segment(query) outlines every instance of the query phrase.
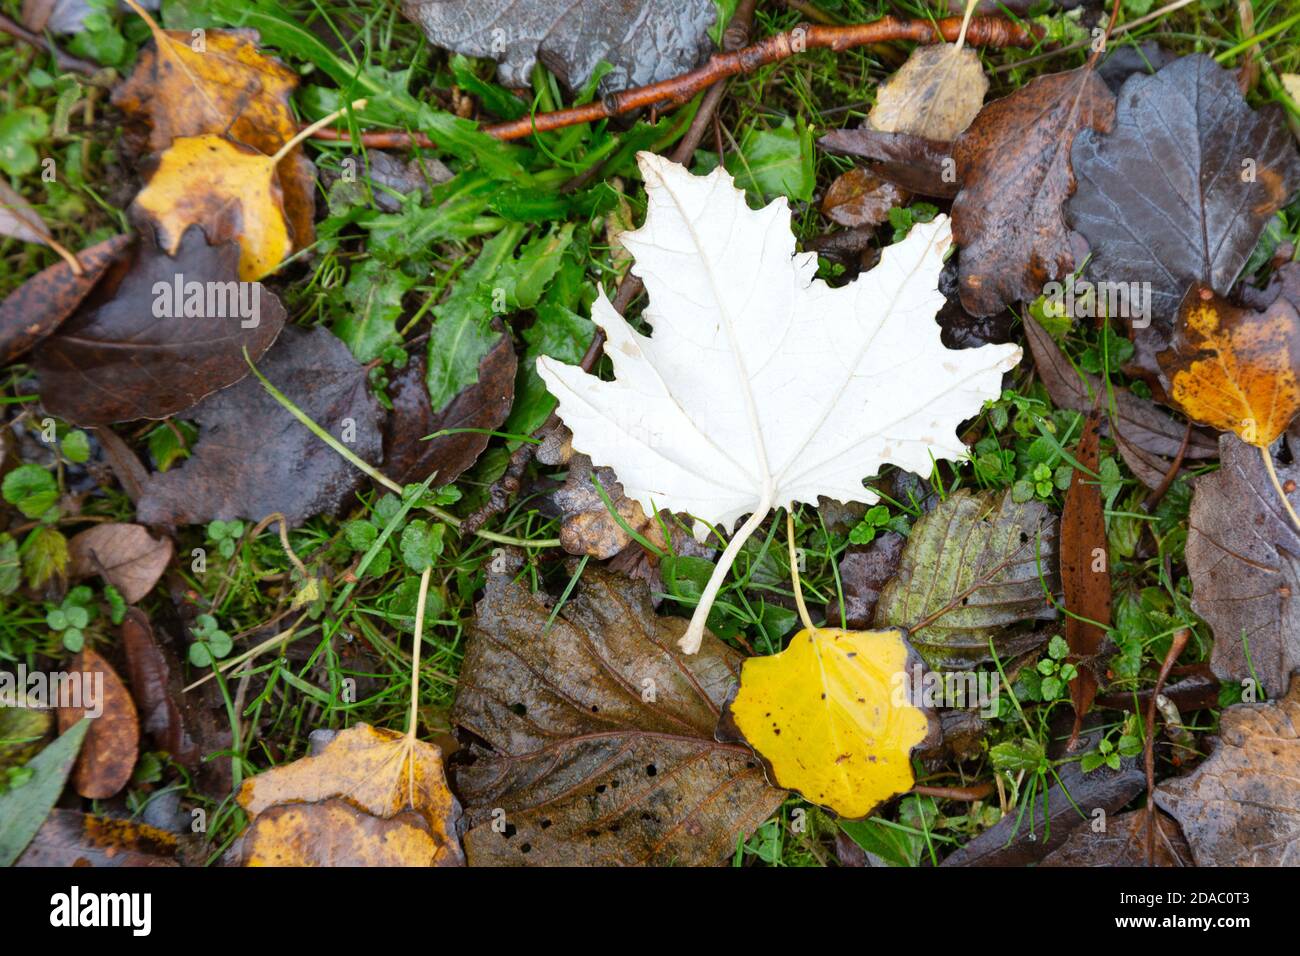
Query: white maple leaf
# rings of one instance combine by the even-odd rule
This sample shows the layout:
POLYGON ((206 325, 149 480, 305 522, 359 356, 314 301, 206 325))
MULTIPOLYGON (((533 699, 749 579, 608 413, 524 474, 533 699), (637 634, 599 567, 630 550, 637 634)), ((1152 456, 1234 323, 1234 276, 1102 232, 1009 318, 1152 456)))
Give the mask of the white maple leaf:
POLYGON ((697 651, 710 607, 740 547, 773 508, 827 498, 873 504, 878 498, 862 482, 888 463, 928 476, 935 458, 962 458, 966 450, 955 429, 1001 391, 1001 375, 1020 361, 1021 349, 1011 344, 956 351, 944 348, 934 316, 945 300, 936 287, 951 234, 946 216, 913 227, 907 239, 885 249, 877 267, 837 289, 816 278, 816 255, 797 252, 784 197, 755 212, 722 167, 701 177, 662 157, 642 152, 638 157, 649 197, 644 227, 621 235, 650 296, 643 316, 653 329, 649 337, 634 331, 601 293, 591 317, 604 329, 616 379, 608 382, 546 356, 538 360, 538 371, 559 403, 558 414, 573 433, 573 447, 614 470, 626 494, 651 514, 661 507, 730 529, 743 514, 751 515, 724 550, 680 645, 688 654, 697 651))

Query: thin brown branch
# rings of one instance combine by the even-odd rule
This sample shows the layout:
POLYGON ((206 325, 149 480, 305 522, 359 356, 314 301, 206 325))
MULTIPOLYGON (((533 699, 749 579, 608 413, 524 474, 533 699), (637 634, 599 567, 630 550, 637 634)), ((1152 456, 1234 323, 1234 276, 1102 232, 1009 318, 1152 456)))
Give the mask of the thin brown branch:
POLYGON ((1174 634, 1168 651, 1161 666, 1148 706, 1146 717, 1144 759, 1147 793, 1146 812, 1146 844, 1147 866, 1154 866, 1155 805, 1154 800, 1154 744, 1155 716, 1158 699, 1171 670, 1178 657, 1186 646, 1190 637, 1190 630, 1183 628, 1174 634))
POLYGON ((8 17, 0 13, 0 32, 7 34, 53 57, 60 70, 77 72, 87 76, 95 76, 101 69, 98 65, 65 53, 41 35, 28 30, 8 17))
MULTIPOLYGON (((506 142, 538 133, 610 118, 649 107, 683 104, 702 91, 724 80, 812 49, 827 49, 838 52, 855 47, 894 41, 936 42, 955 41, 961 31, 962 17, 951 17, 936 21, 887 17, 870 23, 835 26, 817 24, 799 27, 735 50, 715 54, 704 66, 668 80, 613 93, 590 103, 486 126, 481 131, 506 142)), ((1039 33, 1002 18, 980 17, 971 20, 965 38, 972 45, 995 47, 1032 47, 1040 41, 1039 33)), ((433 147, 432 141, 422 133, 388 132, 360 133, 360 143, 368 148, 433 147)), ((350 142, 348 132, 322 128, 313 134, 316 138, 350 142)))

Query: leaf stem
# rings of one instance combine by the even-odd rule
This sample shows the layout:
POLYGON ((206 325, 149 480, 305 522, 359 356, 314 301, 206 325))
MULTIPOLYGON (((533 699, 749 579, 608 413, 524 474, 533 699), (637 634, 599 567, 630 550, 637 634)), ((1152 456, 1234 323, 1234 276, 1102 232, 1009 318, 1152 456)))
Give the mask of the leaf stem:
POLYGON ((802 593, 795 542, 795 532, 792 509, 787 509, 786 531, 793 591, 798 612, 805 629, 811 633, 816 631, 809 614, 802 593))
POLYGON ((275 166, 293 149, 319 130, 329 125, 350 110, 359 111, 365 108, 368 101, 364 98, 360 98, 345 107, 338 109, 301 130, 292 138, 285 143, 276 153, 269 157, 270 165, 275 166))
POLYGON ((1288 513, 1295 527, 1300 531, 1300 517, 1290 502, 1281 484, 1275 469, 1269 449, 1265 446, 1258 446, 1265 465, 1266 470, 1282 504, 1288 513))
POLYGON ((725 579, 741 548, 766 517, 772 507, 771 493, 767 492, 723 552, 715 569, 709 580, 693 614, 689 627, 677 644, 685 654, 693 654, 699 651, 708 615, 725 579))

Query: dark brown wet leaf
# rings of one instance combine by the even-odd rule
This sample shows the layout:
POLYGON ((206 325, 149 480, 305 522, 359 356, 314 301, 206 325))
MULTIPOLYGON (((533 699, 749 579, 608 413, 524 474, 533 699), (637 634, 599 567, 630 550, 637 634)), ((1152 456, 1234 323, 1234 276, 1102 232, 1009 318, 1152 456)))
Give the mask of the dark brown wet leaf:
POLYGON ((879 131, 863 127, 856 129, 833 130, 817 140, 820 147, 833 153, 858 157, 868 161, 868 171, 913 193, 942 198, 952 198, 958 191, 957 167, 952 157, 950 144, 903 133, 879 131))
MULTIPOLYGON (((1220 436, 1221 469, 1195 480, 1185 557, 1193 586, 1192 608, 1210 624, 1216 638, 1210 661, 1215 674, 1224 680, 1258 679, 1271 696, 1281 693, 1293 671, 1300 666, 1300 537, 1273 490, 1258 448, 1246 444, 1233 435, 1220 436)), ((1300 465, 1275 464, 1282 483, 1300 481, 1300 465)), ((1300 454, 1300 437, 1294 431, 1285 438, 1292 455, 1300 454)))
POLYGON ((470 56, 495 58, 499 63, 497 78, 502 85, 516 88, 530 85, 533 65, 538 59, 573 91, 583 87, 602 60, 614 67, 599 83, 604 93, 669 79, 698 65, 713 48, 707 32, 717 18, 712 0, 627 0, 605 4, 576 4, 571 0, 517 0, 507 3, 483 3, 479 0, 403 0, 403 13, 422 27, 433 44, 470 56))
POLYGON ((1076 139, 1071 158, 1079 187, 1066 206, 1067 221, 1088 240, 1092 256, 1087 268, 1089 279, 1114 283, 1150 282, 1151 325, 1130 330, 1137 350, 1132 367, 1158 379, 1155 355, 1168 345, 1176 312, 1189 285, 1197 281, 1226 296, 1252 252, 1267 221, 1300 189, 1300 157, 1276 104, 1252 112, 1242 97, 1234 75, 1200 54, 1178 59, 1151 76, 1131 75, 1119 96, 1114 131, 1108 136, 1086 131, 1076 139))
MULTIPOLYGON (((1145 788, 1145 774, 1134 758, 1123 760, 1119 771, 1104 766, 1085 774, 1076 760, 1058 766, 1059 783, 1053 783, 1047 791, 1045 804, 1043 795, 1036 796, 1032 817, 1028 811, 1021 817, 1014 809, 997 823, 943 860, 942 866, 1022 866, 1038 862, 1065 843, 1069 836, 1093 822, 1095 809, 1101 808, 1109 819, 1145 788)), ((1095 748, 1100 736, 1095 730, 1081 740, 1080 751, 1095 748)))
POLYGON ((1156 789, 1156 803, 1180 822, 1198 866, 1300 866, 1300 768, 1300 678, 1293 678, 1285 698, 1265 703, 1235 704, 1222 713, 1218 743, 1210 757, 1188 776, 1163 781, 1156 789))
POLYGON ((386 474, 399 483, 422 482, 431 471, 437 470, 436 487, 448 484, 473 465, 490 440, 489 432, 499 427, 509 414, 513 400, 517 360, 510 336, 503 336, 480 362, 478 380, 463 390, 438 412, 432 411, 426 377, 426 357, 422 354, 411 358, 405 369, 395 376, 388 390, 393 407, 387 423, 385 445, 386 474), (453 432, 425 441, 424 437, 443 431, 453 432))
POLYGON ((244 292, 249 305, 257 301, 257 324, 239 317, 239 291, 234 292, 234 308, 225 294, 236 287, 239 245, 210 246, 198 228, 186 232, 175 259, 165 254, 147 237, 139 245, 135 261, 115 289, 100 287, 60 329, 37 348, 32 361, 39 375, 42 401, 47 412, 80 425, 100 425, 142 418, 160 419, 189 408, 211 393, 242 380, 249 373, 244 348, 255 362, 276 339, 286 316, 276 296, 257 283, 244 292), (181 296, 178 310, 175 295, 159 298, 154 285, 161 282, 174 290, 178 281, 185 287, 198 282, 203 292, 187 310, 188 292, 181 296), (158 316, 159 308, 172 314, 158 316), (214 293, 222 289, 221 302, 214 293))
POLYGON ((170 537, 155 538, 141 525, 105 522, 75 535, 69 542, 70 564, 68 574, 74 579, 100 575, 117 590, 128 604, 136 604, 151 591, 171 561, 174 549, 170 537))
POLYGON ((454 779, 467 806, 469 829, 463 840, 471 865, 717 864, 733 850, 739 835, 753 832, 779 806, 785 792, 767 786, 759 762, 745 746, 718 743, 713 736, 725 699, 735 686, 742 657, 707 632, 699 654, 683 656, 675 644, 687 626, 682 618, 655 617, 646 587, 588 565, 574 592, 548 628, 549 600, 502 575, 491 575, 469 638, 452 719, 489 746, 472 745, 473 763, 456 771, 454 779))
POLYGON ((112 818, 56 808, 51 813, 15 865, 21 867, 170 867, 181 865, 176 859, 178 844, 176 836, 140 822, 112 818))
POLYGON ((1111 621, 1112 595, 1107 533, 1099 479, 1095 477, 1099 467, 1100 411, 1095 411, 1086 420, 1073 456, 1078 463, 1065 496, 1060 524, 1060 564, 1064 607, 1068 613, 1064 615, 1065 638, 1070 648, 1070 659, 1078 668, 1078 676, 1069 683, 1077 726, 1090 709, 1099 687, 1099 659, 1111 621))
MULTIPOLYGON (((1039 865, 1045 867, 1147 867, 1147 813, 1143 810, 1136 810, 1105 819, 1105 829, 1099 832, 1093 830, 1092 824, 1075 828, 1071 836, 1056 850, 1043 859, 1039 865)), ((1186 867, 1194 865, 1191 852, 1177 823, 1165 814, 1157 812, 1154 816, 1154 866, 1159 867, 1186 867)))
POLYGON ((907 540, 903 535, 892 532, 877 535, 867 546, 851 546, 839 563, 839 572, 843 593, 845 621, 841 621, 839 599, 834 599, 826 604, 825 614, 828 625, 855 630, 869 629, 881 591, 894 575, 907 540))
POLYGON ((207 777, 221 777, 225 771, 226 761, 216 760, 204 764, 203 758, 209 753, 229 747, 229 731, 220 731, 211 715, 203 709, 201 694, 184 692, 180 664, 174 652, 158 640, 147 616, 139 608, 129 608, 120 629, 120 639, 133 697, 137 705, 142 729, 153 738, 155 746, 167 752, 175 761, 195 774, 203 770, 207 777))
POLYGON ((14 361, 55 330, 72 314, 115 260, 131 243, 130 237, 120 234, 78 253, 78 259, 83 269, 83 276, 77 276, 66 262, 60 261, 34 276, 12 292, 0 304, 0 365, 14 361))
POLYGON ((1102 60, 1096 71, 1112 92, 1117 95, 1128 78, 1136 73, 1151 75, 1178 57, 1155 42, 1148 41, 1140 44, 1127 44, 1113 48, 1102 60))
POLYGON ((855 168, 842 174, 834 180, 824 196, 821 207, 822 213, 837 224, 850 227, 875 227, 886 221, 892 208, 905 204, 911 196, 895 184, 881 179, 864 169, 855 168))
MULTIPOLYGON (((337 511, 364 483, 366 477, 292 416, 252 376, 210 397, 186 415, 201 427, 192 456, 181 465, 150 477, 137 509, 137 519, 146 524, 185 524, 244 518, 256 521, 277 511, 296 524, 313 515, 337 511)), ((368 391, 366 371, 337 337, 320 326, 308 331, 289 326, 259 366, 264 375, 305 414, 344 443, 362 459, 377 463, 381 458, 382 409, 368 391)))
POLYGON ((993 315, 1018 302, 1034 300, 1047 282, 1065 278, 1076 266, 1076 249, 1063 217, 1062 204, 1076 187, 1070 164, 1070 147, 1081 130, 1109 131, 1114 118, 1115 98, 1090 68, 1039 77, 1004 98, 987 105, 952 146, 962 187, 953 204, 953 237, 961 248, 959 260, 962 305, 973 315, 993 315))
MULTIPOLYGON (((1115 417, 1106 424, 1125 462, 1138 478, 1150 488, 1159 487, 1178 453, 1186 433, 1186 424, 1178 421, 1151 401, 1138 397, 1122 386, 1112 385, 1110 393, 1114 397, 1115 417)), ((1105 386, 1099 377, 1075 368, 1041 325, 1030 318, 1024 324, 1024 332, 1034 359, 1035 367, 1055 406, 1085 413, 1090 410, 1099 393, 1109 415, 1110 409, 1105 386)), ((1217 440, 1201 429, 1192 428, 1184 457, 1188 462, 1218 457, 1217 440)))
POLYGON ((58 714, 59 731, 63 733, 86 716, 93 716, 71 778, 73 785, 80 795, 89 799, 103 799, 116 795, 129 781, 138 756, 139 746, 139 724, 134 703, 124 684, 109 663, 93 649, 86 647, 74 658, 68 669, 71 673, 86 675, 80 678, 82 687, 92 687, 95 698, 89 701, 83 694, 82 706, 59 707, 58 714), (103 713, 94 714, 101 707, 103 713))
MULTIPOLYGON (((896 576, 883 589, 875 610, 874 627, 907 627, 910 642, 932 667, 964 667, 991 660, 988 638, 995 637, 1000 656, 1006 657, 1024 650, 1019 638, 999 633, 1008 625, 1027 620, 1054 618, 1055 612, 1044 596, 1044 589, 1059 594, 1060 582, 1057 561, 1058 521, 1041 502, 1014 503, 1009 492, 1004 493, 957 491, 914 524, 903 551, 896 576)), ((1040 636, 1021 635, 1032 646, 1041 642, 1040 636)))

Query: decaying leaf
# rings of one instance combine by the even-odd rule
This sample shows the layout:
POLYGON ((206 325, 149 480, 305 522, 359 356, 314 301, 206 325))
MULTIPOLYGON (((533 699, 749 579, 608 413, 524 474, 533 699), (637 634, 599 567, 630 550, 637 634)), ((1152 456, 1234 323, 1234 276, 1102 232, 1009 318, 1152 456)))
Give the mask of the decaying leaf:
POLYGON ((911 761, 912 751, 930 736, 932 715, 910 701, 906 683, 921 666, 901 631, 855 631, 821 628, 800 630, 780 654, 747 658, 742 667, 739 689, 727 712, 740 736, 764 759, 772 784, 792 790, 848 819, 864 818, 881 803, 912 788, 915 782, 911 761))
POLYGON ((62 706, 57 710, 60 732, 66 732, 85 717, 91 717, 90 727, 73 772, 72 781, 77 792, 88 799, 101 799, 114 796, 128 783, 136 762, 139 748, 139 724, 134 703, 124 684, 109 663, 93 649, 86 647, 73 660, 68 672, 80 675, 78 682, 83 690, 80 706, 62 706))
POLYGON ((136 604, 151 591, 171 561, 174 549, 170 538, 155 539, 144 526, 132 524, 107 523, 94 526, 74 536, 69 542, 69 576, 74 579, 100 575, 117 590, 128 604, 136 604))
POLYGON ((634 330, 602 295, 593 308, 595 320, 605 329, 616 378, 612 383, 543 356, 538 371, 559 403, 559 415, 574 433, 574 447, 615 470, 627 494, 649 514, 663 508, 729 529, 743 514, 751 515, 723 554, 698 606, 682 647, 693 653, 715 596, 739 549, 772 508, 826 497, 871 503, 878 498, 862 482, 888 462, 928 475, 936 458, 956 458, 966 454, 955 427, 1001 390, 1001 374, 1019 362, 1020 348, 1008 344, 956 351, 943 348, 933 316, 945 300, 936 287, 949 237, 946 218, 914 226, 906 240, 885 249, 879 267, 836 289, 815 278, 816 256, 796 253, 785 199, 753 211, 723 168, 700 178, 662 157, 640 153, 649 207, 644 227, 621 236, 652 299, 644 315, 655 331, 650 338, 634 330))
MULTIPOLYGON (((137 519, 146 524, 183 524, 240 518, 256 520, 278 511, 292 524, 340 508, 362 484, 366 477, 313 434, 271 396, 253 376, 215 394, 186 414, 200 426, 200 437, 190 458, 178 467, 150 476, 137 507, 137 519)), ((382 409, 368 391, 366 372, 337 337, 321 326, 308 331, 289 326, 259 367, 268 380, 316 423, 348 443, 348 447, 364 460, 380 460, 382 409)))
MULTIPOLYGON (((1106 818, 1104 829, 1097 833, 1091 825, 1076 828, 1068 839, 1038 864, 1044 867, 1141 867, 1147 865, 1147 813, 1141 809, 1106 818)), ((1192 854, 1177 823, 1163 813, 1155 812, 1154 817, 1154 865, 1158 867, 1193 867, 1192 854)))
POLYGON ((77 253, 83 274, 77 275, 66 262, 60 261, 34 276, 0 302, 0 364, 6 364, 16 359, 53 332, 72 314, 118 257, 124 253, 132 240, 127 235, 118 235, 77 253))
POLYGON ((1172 463, 1181 450, 1185 461, 1218 457, 1218 441, 1200 429, 1189 429, 1151 401, 1140 398, 1124 387, 1112 384, 1108 389, 1099 377, 1074 367, 1049 334, 1037 321, 1029 319, 1022 325, 1039 375, 1055 406, 1085 413, 1092 409, 1100 395, 1110 417, 1107 425, 1125 462, 1138 478, 1150 488, 1160 488, 1172 463), (1112 396, 1114 400, 1113 411, 1109 400, 1112 396), (1188 442, 1183 450, 1184 436, 1188 442))
POLYGON ((866 170, 855 168, 839 176, 827 190, 822 202, 822 213, 834 222, 847 227, 875 227, 886 221, 892 208, 905 204, 910 197, 909 193, 892 183, 878 178, 866 170))
POLYGON ((393 378, 388 391, 394 409, 388 418, 385 435, 385 469, 390 478, 400 483, 421 482, 433 471, 438 472, 433 486, 447 485, 473 465, 491 439, 489 432, 500 427, 509 414, 514 394, 517 360, 510 336, 502 336, 480 363, 478 380, 463 390, 444 407, 436 411, 432 409, 426 379, 426 359, 421 355, 413 356, 404 369, 393 378))
POLYGON ((612 558, 634 541, 624 525, 657 545, 666 544, 658 522, 647 516, 638 503, 626 497, 611 468, 594 468, 589 457, 573 450, 571 433, 561 425, 549 433, 537 453, 538 461, 553 466, 567 466, 568 473, 562 486, 550 494, 548 502, 561 518, 560 539, 566 551, 579 555, 587 554, 598 559, 612 558), (614 508, 613 514, 596 486, 597 480, 614 508))
POLYGON ((766 784, 760 764, 746 746, 716 742, 713 732, 740 668, 741 656, 707 633, 698 654, 686 657, 675 645, 686 625, 681 619, 655 616, 646 587, 589 564, 570 597, 554 615, 546 597, 503 575, 490 575, 466 649, 451 719, 487 744, 471 744, 473 763, 454 770, 455 783, 467 806, 466 851, 471 865, 573 865, 590 864, 713 865, 732 852, 740 835, 752 833, 780 805, 785 793, 766 784))
POLYGON ((1039 77, 984 109, 953 147, 961 189, 953 204, 953 237, 961 248, 959 261, 962 304, 974 315, 992 315, 1018 302, 1034 300, 1048 281, 1064 279, 1076 266, 1076 253, 1063 217, 1062 204, 1075 188, 1069 149, 1081 130, 1109 131, 1114 120, 1115 98, 1093 71, 1087 66, 1068 72, 1039 77))
POLYGON ((251 866, 458 866, 465 862, 455 829, 461 810, 447 786, 440 748, 400 733, 359 724, 337 734, 319 753, 266 771, 244 782, 237 799, 252 819, 242 839, 241 862, 251 866))
MULTIPOLYGON (((147 121, 151 127, 149 146, 153 153, 163 153, 177 138, 224 135, 269 157, 296 136, 299 127, 289 101, 299 77, 279 62, 258 52, 258 33, 250 30, 205 30, 201 49, 189 31, 163 31, 150 21, 155 43, 141 52, 131 77, 114 91, 112 102, 127 114, 147 121)), ((299 145, 278 163, 278 177, 295 250, 304 248, 314 241, 315 169, 299 145)))
POLYGON ((902 66, 878 89, 876 101, 865 122, 869 127, 885 132, 898 132, 943 142, 951 141, 967 128, 979 112, 989 85, 977 52, 968 46, 939 43, 917 47, 902 66))
POLYGON ((1267 448, 1285 431, 1300 410, 1300 315, 1291 303, 1280 296, 1263 313, 1233 305, 1204 285, 1190 288, 1180 308, 1171 348, 1157 356, 1170 382, 1169 395, 1188 416, 1222 431, 1232 431, 1249 444, 1267 448))
POLYGON ((237 240, 240 246, 239 279, 252 282, 272 272, 294 247, 274 158, 221 135, 179 137, 160 155, 145 187, 137 195, 132 206, 132 216, 153 223, 160 246, 170 255, 175 255, 183 236, 192 226, 199 225, 215 244, 237 240))
POLYGON ((996 636, 999 654, 1006 656, 1042 642, 1039 635, 1006 636, 998 633, 1004 626, 1029 619, 1052 619, 1056 614, 1044 594, 1060 592, 1057 558, 1058 521, 1041 502, 1014 503, 1010 493, 974 492, 959 489, 913 525, 895 577, 885 587, 875 608, 875 627, 907 627, 911 643, 932 667, 964 667, 991 660, 988 638, 996 636))
POLYGON ((1064 629, 1072 660, 1078 666, 1078 674, 1069 684, 1077 728, 1090 709, 1099 687, 1097 657, 1102 651, 1111 620, 1112 594, 1111 576, 1108 561, 1108 540, 1101 489, 1097 475, 1099 464, 1100 412, 1095 412, 1087 418, 1074 452, 1075 465, 1061 514, 1059 547, 1062 590, 1065 610, 1064 629))
POLYGON ((137 705, 142 729, 152 737, 156 746, 167 752, 176 762, 195 773, 205 770, 208 776, 219 776, 227 764, 224 760, 203 761, 208 752, 227 749, 229 742, 229 730, 219 732, 212 717, 202 710, 199 695, 184 693, 180 676, 180 665, 175 655, 161 645, 155 636, 149 618, 139 608, 128 608, 120 629, 120 638, 133 697, 137 705))
POLYGON ((1300 159, 1275 104, 1253 112, 1239 93, 1234 74, 1217 66, 1210 57, 1198 54, 1178 59, 1153 75, 1134 74, 1126 82, 1119 98, 1113 133, 1106 135, 1087 130, 1075 140, 1071 161, 1079 189, 1066 205, 1067 220, 1091 245, 1088 275, 1099 282, 1150 284, 1150 325, 1134 323, 1131 333, 1138 350, 1133 365, 1151 374, 1157 371, 1155 355, 1165 347, 1172 332, 1174 318, 1188 286, 1196 281, 1225 296, 1252 252, 1267 221, 1300 187, 1300 159))
POLYGON ((866 547, 850 547, 840 562, 839 573, 843 593, 844 613, 842 621, 838 599, 833 599, 827 603, 825 611, 827 622, 851 629, 861 630, 870 626, 881 591, 894 576, 907 538, 894 532, 879 533, 866 547))
POLYGON ((829 152, 867 159, 870 172, 911 192, 933 197, 952 198, 960 190, 956 165, 951 155, 951 144, 902 133, 889 133, 864 127, 854 129, 833 130, 818 139, 818 145, 829 152))
POLYGON ((275 296, 259 284, 241 285, 235 281, 239 254, 237 244, 210 245, 197 227, 185 234, 174 258, 144 238, 133 262, 115 289, 101 285, 62 327, 39 346, 33 356, 44 407, 51 414, 81 425, 97 425, 143 418, 161 419, 193 406, 200 399, 245 377, 249 372, 244 349, 255 362, 275 340, 285 321, 285 311, 275 296))
POLYGON ((180 865, 176 859, 178 840, 174 835, 137 821, 118 819, 56 808, 52 811, 15 865, 21 867, 172 867, 180 865))
POLYGON ((1222 712, 1218 743, 1210 757, 1188 776, 1164 781, 1155 790, 1156 803, 1179 821, 1198 866, 1300 866, 1300 774, 1300 678, 1292 678, 1287 696, 1274 702, 1234 704, 1222 712))
MULTIPOLYGON (((1286 687, 1290 674, 1300 667, 1300 536, 1273 491, 1259 451, 1229 434, 1220 438, 1221 468, 1195 480, 1185 555, 1193 587, 1192 608, 1211 625, 1215 638, 1210 664, 1218 678, 1233 681, 1256 680, 1273 696, 1286 687)), ((1300 482, 1300 465, 1294 464, 1300 451, 1300 437, 1293 433, 1286 437, 1293 464, 1275 466, 1282 483, 1300 482)))
POLYGON ((433 44, 467 55, 498 60, 498 81, 510 88, 530 85, 533 64, 539 59, 571 90, 583 88, 602 60, 612 67, 599 84, 604 93, 668 79, 697 66, 712 48, 707 32, 717 16, 711 0, 623 0, 614 4, 576 4, 571 0, 403 0, 403 14, 420 25, 433 44))

